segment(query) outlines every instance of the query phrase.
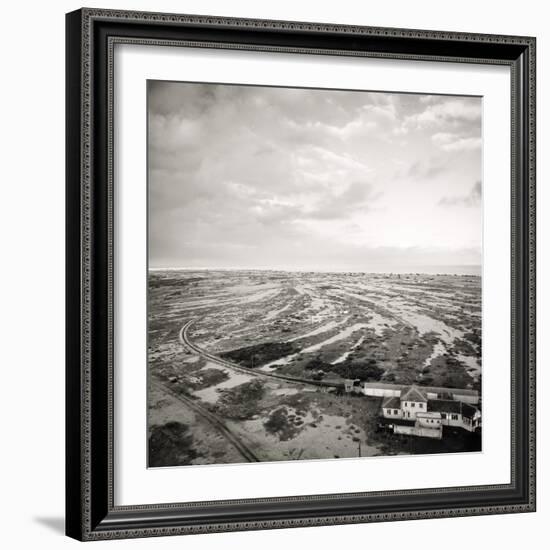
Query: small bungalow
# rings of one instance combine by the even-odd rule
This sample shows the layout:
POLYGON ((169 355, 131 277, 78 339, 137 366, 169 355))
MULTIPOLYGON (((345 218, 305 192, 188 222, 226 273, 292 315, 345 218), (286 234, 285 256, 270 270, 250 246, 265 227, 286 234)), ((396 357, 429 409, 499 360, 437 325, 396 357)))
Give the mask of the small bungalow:
MULTIPOLYGON (((428 400, 437 399, 450 399, 460 401, 474 405, 479 404, 480 399, 478 391, 473 389, 451 388, 423 386, 420 388, 428 400)), ((366 396, 381 397, 400 397, 402 392, 407 390, 411 386, 378 382, 361 382, 362 391, 366 396)))
POLYGON ((361 380, 359 379, 346 379, 344 382, 344 389, 346 393, 363 393, 363 389, 362 387, 361 380))
POLYGON ((431 400, 428 404, 428 411, 440 415, 442 424, 444 425, 463 428, 469 431, 474 431, 481 426, 481 413, 478 408, 467 403, 453 400, 431 400))

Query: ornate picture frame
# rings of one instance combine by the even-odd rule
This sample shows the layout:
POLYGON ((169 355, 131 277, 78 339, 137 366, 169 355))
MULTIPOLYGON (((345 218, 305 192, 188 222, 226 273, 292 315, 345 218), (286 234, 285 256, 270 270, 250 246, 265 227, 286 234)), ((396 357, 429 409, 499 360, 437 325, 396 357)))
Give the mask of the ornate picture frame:
POLYGON ((67 219, 66 262, 66 534, 80 540, 94 540, 386 521, 535 511, 535 146, 535 38, 279 21, 121 11, 86 8, 67 14, 66 57, 66 209, 67 219), (511 347, 511 443, 510 484, 411 489, 189 502, 183 493, 180 502, 116 505, 114 497, 114 440, 117 436, 113 417, 116 337, 114 302, 114 217, 115 156, 113 134, 116 123, 113 94, 115 76, 114 51, 117 44, 136 44, 153 47, 172 46, 304 54, 505 66, 510 68, 511 185, 508 191, 511 195, 511 334, 501 336, 511 347))

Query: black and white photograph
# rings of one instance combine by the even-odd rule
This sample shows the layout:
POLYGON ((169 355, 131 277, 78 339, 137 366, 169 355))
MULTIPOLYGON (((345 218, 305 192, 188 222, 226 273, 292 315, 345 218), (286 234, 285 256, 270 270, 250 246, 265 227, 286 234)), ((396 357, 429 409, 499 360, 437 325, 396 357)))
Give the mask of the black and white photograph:
POLYGON ((378 550, 397 545, 413 550, 538 550, 550 524, 550 476, 544 474, 544 456, 550 456, 550 408, 543 403, 550 353, 545 327, 550 327, 550 215, 550 184, 550 163, 544 153, 549 142, 550 36, 547 4, 533 0, 497 4, 466 0, 453 7, 434 0, 308 2, 233 0, 131 0, 47 3, 3 4, 2 127, 4 131, 2 237, 3 388, 2 549, 73 550, 90 541, 111 550, 307 550, 334 550, 351 543, 378 550))
POLYGON ((383 91, 298 88, 149 80, 147 84, 148 240, 148 467, 476 452, 482 451, 482 97, 435 95, 383 91))

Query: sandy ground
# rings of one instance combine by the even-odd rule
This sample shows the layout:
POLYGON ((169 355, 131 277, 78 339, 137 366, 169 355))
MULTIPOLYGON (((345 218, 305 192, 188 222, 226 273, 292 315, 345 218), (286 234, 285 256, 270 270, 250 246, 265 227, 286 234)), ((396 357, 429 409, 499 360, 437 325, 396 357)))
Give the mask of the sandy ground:
POLYGON ((193 439, 193 446, 199 456, 190 462, 190 464, 237 463, 243 462, 243 458, 234 447, 228 445, 226 440, 206 421, 175 398, 150 384, 148 393, 149 409, 149 429, 153 426, 162 426, 169 422, 180 422, 189 427, 189 431, 193 439))
MULTIPOLYGON (((319 376, 337 383, 347 377, 362 377, 366 380, 408 384, 413 383, 478 389, 481 372, 480 353, 481 292, 479 276, 404 276, 268 272, 156 271, 150 280, 149 349, 149 372, 218 415, 262 460, 282 460, 350 457, 382 454, 381 441, 372 435, 380 405, 363 397, 338 396, 283 381, 272 382, 213 363, 188 352, 177 337, 183 324, 192 318, 191 340, 199 347, 218 356, 239 351, 237 362, 250 360, 257 371, 308 378, 319 376), (261 379, 261 398, 247 403, 247 387, 261 379), (284 343, 280 353, 269 345, 284 343)), ((203 419, 176 400, 155 390, 149 394, 149 426, 176 421, 188 425, 199 456, 192 463, 240 462, 244 459, 203 419)))

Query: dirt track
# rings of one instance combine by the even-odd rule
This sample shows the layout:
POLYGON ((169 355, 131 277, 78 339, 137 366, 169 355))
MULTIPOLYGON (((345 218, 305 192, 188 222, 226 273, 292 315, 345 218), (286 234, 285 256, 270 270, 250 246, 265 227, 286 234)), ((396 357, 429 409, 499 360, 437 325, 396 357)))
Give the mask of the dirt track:
POLYGON ((249 368, 238 365, 220 358, 204 350, 190 341, 187 332, 194 322, 193 318, 185 324, 180 331, 179 336, 180 342, 188 349, 194 353, 208 360, 228 368, 251 375, 286 381, 297 384, 317 387, 334 388, 344 388, 343 384, 339 384, 294 377, 261 371, 257 371, 249 368))
POLYGON ((243 457, 249 462, 258 462, 259 460, 252 450, 246 446, 238 436, 237 436, 228 428, 223 420, 189 397, 182 395, 174 391, 165 384, 157 380, 152 380, 152 384, 162 391, 167 393, 184 404, 198 414, 216 428, 225 438, 230 444, 234 446, 243 457))

